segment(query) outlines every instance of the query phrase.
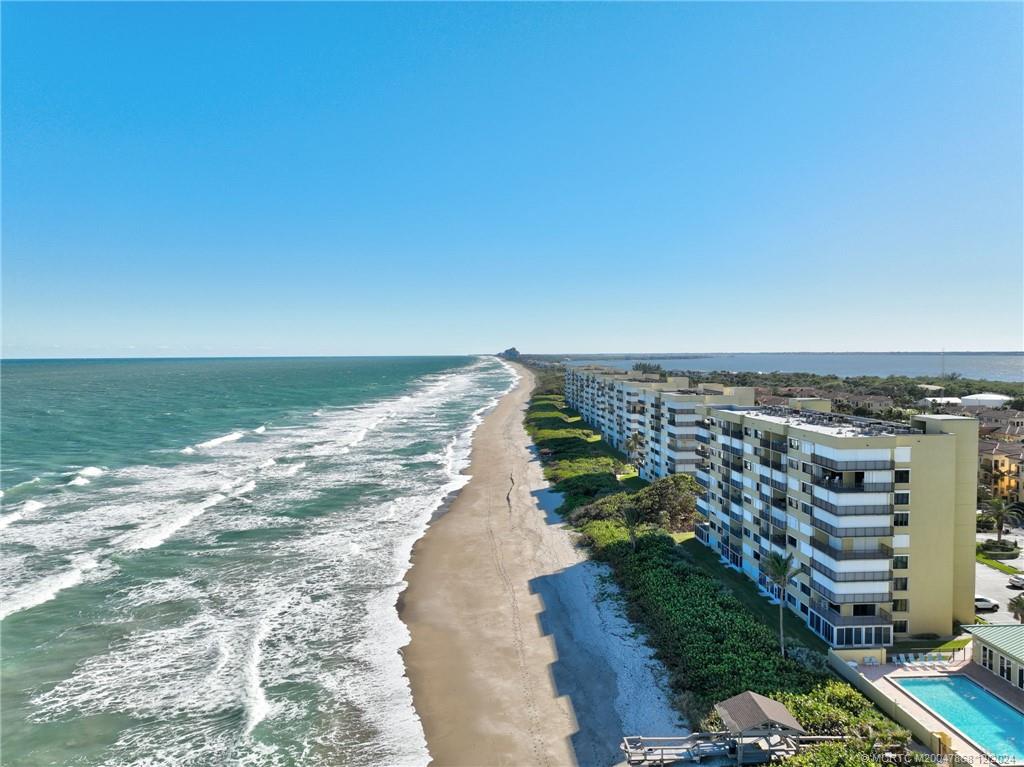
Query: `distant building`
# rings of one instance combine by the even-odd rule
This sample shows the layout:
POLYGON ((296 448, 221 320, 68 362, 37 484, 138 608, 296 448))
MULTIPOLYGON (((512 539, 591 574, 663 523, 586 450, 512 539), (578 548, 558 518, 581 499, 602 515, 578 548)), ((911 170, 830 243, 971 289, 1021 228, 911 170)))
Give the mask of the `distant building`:
POLYGON ((926 384, 918 384, 917 388, 927 393, 927 396, 940 396, 945 391, 945 387, 936 385, 926 384))
POLYGON ((1024 443, 1003 443, 987 439, 979 440, 978 480, 980 485, 987 489, 991 497, 1012 501, 1024 501, 1022 490, 1022 466, 1024 466, 1024 443))
POLYGON ((973 408, 979 407, 995 408, 999 408, 1004 406, 1012 400, 1010 396, 989 392, 982 393, 965 396, 961 398, 961 403, 964 407, 973 408))
POLYGON ((875 414, 884 413, 894 408, 895 403, 892 397, 885 395, 867 395, 840 393, 834 393, 830 396, 834 404, 840 409, 850 411, 860 411, 875 414))
POLYGON ((519 360, 521 355, 519 351, 515 347, 511 347, 496 355, 504 359, 515 361, 519 360))
POLYGON ((921 399, 915 403, 918 407, 930 409, 941 407, 957 407, 962 405, 961 399, 956 397, 928 396, 921 399))

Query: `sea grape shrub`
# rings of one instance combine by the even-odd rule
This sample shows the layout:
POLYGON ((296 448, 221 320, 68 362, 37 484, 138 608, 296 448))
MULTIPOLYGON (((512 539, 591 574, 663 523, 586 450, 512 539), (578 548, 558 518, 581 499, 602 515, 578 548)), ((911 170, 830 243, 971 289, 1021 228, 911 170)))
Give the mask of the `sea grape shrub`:
POLYGON ((580 526, 594 520, 621 519, 625 507, 636 509, 643 524, 658 526, 674 532, 692 531, 696 504, 696 496, 699 486, 691 477, 684 475, 673 475, 658 479, 635 493, 620 492, 600 498, 591 503, 573 510, 567 517, 572 524, 580 526))

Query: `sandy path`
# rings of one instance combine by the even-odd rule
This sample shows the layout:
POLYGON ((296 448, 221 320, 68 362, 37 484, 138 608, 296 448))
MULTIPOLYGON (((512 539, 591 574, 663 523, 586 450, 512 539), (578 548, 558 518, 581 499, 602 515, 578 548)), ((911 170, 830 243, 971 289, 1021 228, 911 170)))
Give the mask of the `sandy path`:
POLYGON ((534 381, 529 371, 517 366, 523 380, 485 419, 474 436, 469 483, 416 546, 401 609, 412 639, 404 654, 413 694, 435 765, 607 765, 619 762, 617 744, 625 730, 633 734, 672 734, 682 732, 655 680, 656 666, 634 637, 613 601, 597 597, 606 590, 601 566, 585 561, 551 511, 559 499, 547 489, 521 420, 534 381))

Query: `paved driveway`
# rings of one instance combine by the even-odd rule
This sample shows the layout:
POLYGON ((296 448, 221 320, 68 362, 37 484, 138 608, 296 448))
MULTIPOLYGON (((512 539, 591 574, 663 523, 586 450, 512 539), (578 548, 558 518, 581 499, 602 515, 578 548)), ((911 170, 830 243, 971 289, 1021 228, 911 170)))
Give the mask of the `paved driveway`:
MULTIPOLYGON (((978 563, 976 567, 976 579, 975 594, 993 599, 1000 604, 1000 610, 994 613, 981 613, 988 620, 1000 622, 1012 622, 1014 618, 1008 613, 1006 605, 1009 599, 1022 592, 1007 588, 1009 576, 985 565, 978 563)), ((1016 538, 1018 542, 1024 542, 1024 530, 1015 528, 1003 538, 1016 538)), ((1013 560, 1002 560, 1007 564, 1024 571, 1024 555, 1013 560)), ((984 533, 977 536, 978 542, 995 537, 994 533, 984 533)))

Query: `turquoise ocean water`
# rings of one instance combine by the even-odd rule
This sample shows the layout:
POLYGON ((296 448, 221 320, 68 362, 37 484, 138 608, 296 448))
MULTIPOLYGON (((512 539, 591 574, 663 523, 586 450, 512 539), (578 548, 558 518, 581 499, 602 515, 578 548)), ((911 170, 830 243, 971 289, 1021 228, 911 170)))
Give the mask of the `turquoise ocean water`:
POLYGON ((5 362, 2 371, 2 514, 0 518, 0 652, 2 656, 2 765, 273 765, 422 764, 428 759, 398 651, 408 637, 394 610, 412 545, 446 496, 464 484, 472 429, 515 379, 512 370, 494 358, 423 358, 5 362))

